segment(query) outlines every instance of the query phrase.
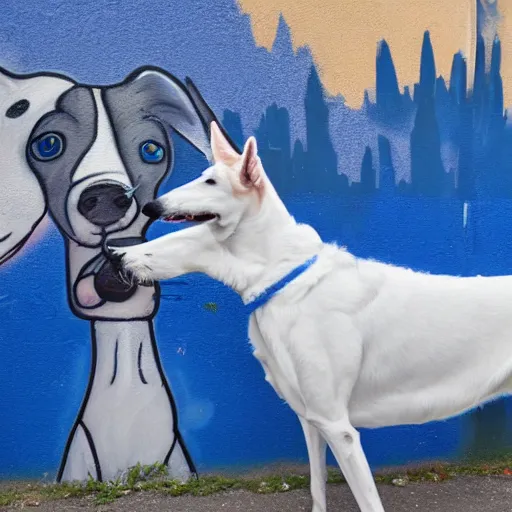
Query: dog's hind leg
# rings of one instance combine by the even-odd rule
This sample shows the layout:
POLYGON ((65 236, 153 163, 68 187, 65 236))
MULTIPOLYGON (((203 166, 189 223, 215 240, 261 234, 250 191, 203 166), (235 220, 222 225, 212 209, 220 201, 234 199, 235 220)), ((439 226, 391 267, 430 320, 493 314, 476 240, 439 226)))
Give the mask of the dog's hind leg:
POLYGON ((327 444, 317 428, 310 424, 306 419, 299 417, 305 437, 310 465, 310 485, 313 502, 313 507, 312 512, 326 512, 326 482, 327 478, 326 463, 326 450, 327 444))
POLYGON ((360 442, 360 437, 359 432, 350 424, 347 414, 347 418, 336 422, 328 422, 319 424, 319 428, 330 446, 362 512, 384 512, 384 510, 368 463, 360 442))

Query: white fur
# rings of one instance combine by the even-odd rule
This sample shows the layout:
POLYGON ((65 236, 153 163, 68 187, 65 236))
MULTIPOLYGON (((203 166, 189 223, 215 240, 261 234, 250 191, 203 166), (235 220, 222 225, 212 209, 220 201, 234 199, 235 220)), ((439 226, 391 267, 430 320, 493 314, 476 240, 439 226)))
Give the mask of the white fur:
MULTIPOLYGON (((500 395, 510 393, 512 386, 512 276, 464 278, 425 274, 387 264, 357 258, 335 245, 323 243, 312 227, 296 223, 283 206, 263 170, 257 156, 253 156, 251 183, 245 185, 247 193, 240 196, 241 163, 229 166, 218 161, 227 157, 217 150, 217 163, 206 171, 202 177, 161 197, 157 202, 164 208, 163 217, 179 211, 190 213, 208 212, 220 214, 220 218, 123 250, 122 266, 140 280, 167 279, 198 270, 231 286, 246 302, 316 253, 317 262, 249 317, 249 334, 268 381, 298 415, 305 434, 310 461, 313 512, 325 512, 325 449, 328 442, 363 512, 382 512, 383 508, 355 427, 377 427, 401 424, 415 424, 451 417, 500 395), (217 185, 204 184, 207 178, 216 179, 217 185)), ((212 136, 220 144, 220 133, 212 125, 212 136)), ((244 151, 255 150, 255 141, 250 139, 244 151)))

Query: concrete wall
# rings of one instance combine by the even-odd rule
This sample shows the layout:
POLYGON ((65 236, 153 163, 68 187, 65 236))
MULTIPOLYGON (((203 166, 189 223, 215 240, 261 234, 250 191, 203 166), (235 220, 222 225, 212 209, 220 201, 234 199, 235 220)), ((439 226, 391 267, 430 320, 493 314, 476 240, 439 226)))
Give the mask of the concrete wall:
MULTIPOLYGON (((298 420, 267 385, 247 343, 246 316, 237 295, 199 274, 166 282, 159 288, 129 288, 110 275, 101 253, 103 228, 123 244, 162 234, 169 227, 147 224, 139 208, 147 200, 198 175, 206 165, 204 135, 184 82, 189 75, 237 144, 254 132, 270 178, 296 218, 312 224, 327 241, 335 240, 356 254, 435 273, 465 275, 510 273, 512 222, 512 129, 504 113, 512 101, 512 7, 504 0, 411 0, 323 2, 321 6, 304 1, 218 0, 214 5, 195 1, 153 0, 144 7, 136 0, 96 2, 4 0, 1 7, 0 64, 1 137, 0 170, 0 477, 111 478, 133 464, 165 460, 175 475, 219 468, 242 468, 279 461, 306 461, 306 451, 298 420)), ((509 448, 509 401, 500 401, 454 420, 417 427, 407 426, 362 432, 364 447, 373 466, 477 455, 490 456, 509 448)))

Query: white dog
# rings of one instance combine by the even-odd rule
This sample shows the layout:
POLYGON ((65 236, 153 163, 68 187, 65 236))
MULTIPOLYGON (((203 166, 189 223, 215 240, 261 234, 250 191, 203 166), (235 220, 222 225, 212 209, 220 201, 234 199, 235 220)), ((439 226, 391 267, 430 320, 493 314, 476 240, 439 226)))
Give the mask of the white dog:
POLYGON ((376 427, 403 424, 417 424, 450 417, 512 390, 512 276, 462 278, 424 274, 382 263, 359 259, 338 246, 324 243, 312 227, 297 223, 289 214, 265 174, 257 152, 255 138, 248 139, 242 156, 235 152, 215 124, 211 125, 211 142, 215 164, 195 180, 146 205, 145 214, 170 221, 191 220, 200 224, 136 246, 113 250, 112 257, 124 271, 141 281, 168 279, 191 272, 202 272, 227 284, 240 294, 250 314, 249 333, 256 357, 264 367, 267 381, 298 415, 304 431, 310 460, 313 512, 325 512, 325 463, 326 441, 332 449, 362 512, 384 511, 355 427, 376 427))

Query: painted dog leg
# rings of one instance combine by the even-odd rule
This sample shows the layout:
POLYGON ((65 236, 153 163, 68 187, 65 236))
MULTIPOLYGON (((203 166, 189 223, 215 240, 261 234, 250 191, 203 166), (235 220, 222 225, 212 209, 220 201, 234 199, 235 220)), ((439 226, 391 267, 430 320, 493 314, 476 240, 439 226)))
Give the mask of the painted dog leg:
POLYGON ((327 444, 317 428, 312 425, 306 419, 299 417, 306 441, 310 465, 310 485, 313 502, 313 507, 312 512, 326 512, 326 482, 327 478, 326 463, 326 452, 327 444))
POLYGON ((86 481, 91 477, 95 480, 102 481, 101 471, 94 447, 91 442, 87 428, 79 421, 66 449, 57 478, 57 482, 86 481))
POLYGON ((174 446, 167 462, 168 476, 172 479, 184 483, 189 480, 192 471, 193 476, 197 476, 193 464, 189 458, 180 436, 177 440, 174 446))

